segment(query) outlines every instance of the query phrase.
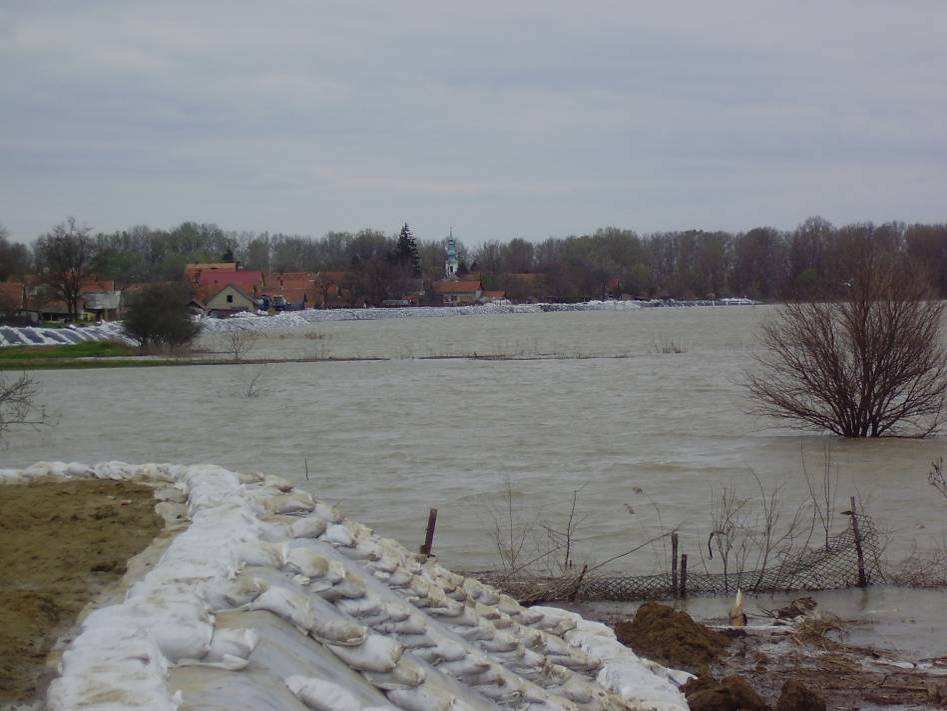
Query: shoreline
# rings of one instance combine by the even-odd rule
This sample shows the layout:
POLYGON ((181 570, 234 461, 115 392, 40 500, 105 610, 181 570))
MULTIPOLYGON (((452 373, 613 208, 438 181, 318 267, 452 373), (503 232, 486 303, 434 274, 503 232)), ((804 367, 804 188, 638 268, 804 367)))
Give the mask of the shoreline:
POLYGON ((521 355, 503 354, 468 354, 424 355, 405 357, 375 356, 276 358, 215 359, 160 357, 148 356, 91 358, 87 359, 47 358, 28 360, 3 360, 0 350, 0 371, 99 369, 118 368, 239 365, 261 365, 295 363, 324 363, 379 362, 414 360, 437 361, 441 360, 508 361, 551 361, 610 359, 628 359, 645 356, 648 354, 578 355, 550 354, 521 355))

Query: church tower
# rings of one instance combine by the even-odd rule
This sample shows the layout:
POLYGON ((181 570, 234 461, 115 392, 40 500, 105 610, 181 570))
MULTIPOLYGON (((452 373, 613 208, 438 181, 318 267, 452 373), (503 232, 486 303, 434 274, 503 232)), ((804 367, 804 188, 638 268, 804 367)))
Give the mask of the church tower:
POLYGON ((445 265, 445 277, 449 280, 456 280, 459 266, 456 243, 453 237, 451 226, 449 237, 447 243, 447 259, 445 265))

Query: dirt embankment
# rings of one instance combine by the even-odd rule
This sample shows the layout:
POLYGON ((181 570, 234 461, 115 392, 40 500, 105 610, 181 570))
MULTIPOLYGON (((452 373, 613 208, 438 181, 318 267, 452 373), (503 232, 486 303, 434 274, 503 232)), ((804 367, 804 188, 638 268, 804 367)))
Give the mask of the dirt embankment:
POLYGON ((151 487, 116 481, 85 480, 69 482, 49 482, 0 486, 0 703, 28 700, 40 692, 50 676, 43 662, 60 634, 68 629, 93 596, 125 574, 127 560, 148 546, 164 525, 154 511, 155 501, 151 487))
MULTIPOLYGON (((666 605, 650 602, 641 606, 633 619, 611 620, 619 640, 643 656, 699 675, 682 689, 693 711, 762 711, 773 707, 778 711, 823 711, 828 706, 834 708, 895 705, 910 708, 947 708, 947 684, 936 668, 906 668, 885 650, 846 644, 835 637, 844 633, 844 623, 822 616, 804 619, 794 614, 796 621, 784 627, 729 629, 726 635, 695 622, 689 615, 666 605)), ((947 666, 947 657, 932 661, 935 667, 947 666)), ((812 609, 806 605, 790 612, 804 614, 812 609)))
POLYGON ((641 606, 632 620, 621 621, 615 624, 616 636, 621 642, 641 655, 670 667, 682 669, 697 674, 706 669, 723 655, 730 641, 726 636, 697 623, 686 613, 656 602, 648 602, 641 606))

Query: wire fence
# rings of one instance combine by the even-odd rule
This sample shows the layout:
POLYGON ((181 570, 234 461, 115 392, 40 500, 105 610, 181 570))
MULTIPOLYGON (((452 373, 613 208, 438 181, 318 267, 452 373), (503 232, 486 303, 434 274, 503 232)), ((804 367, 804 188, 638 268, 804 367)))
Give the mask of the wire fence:
POLYGON ((701 573, 681 571, 646 575, 588 575, 580 574, 556 577, 537 575, 524 571, 475 571, 467 573, 522 601, 577 599, 595 601, 623 601, 666 598, 692 594, 721 595, 733 594, 737 589, 755 592, 779 592, 841 589, 887 581, 880 553, 882 545, 879 534, 868 515, 856 515, 853 526, 828 539, 827 544, 817 549, 808 549, 782 558, 777 564, 762 569, 722 573, 701 573))

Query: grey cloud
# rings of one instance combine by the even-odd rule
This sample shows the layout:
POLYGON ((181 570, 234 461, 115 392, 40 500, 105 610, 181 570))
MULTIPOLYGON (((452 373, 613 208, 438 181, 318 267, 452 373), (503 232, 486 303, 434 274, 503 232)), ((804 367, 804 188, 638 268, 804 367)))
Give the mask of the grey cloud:
POLYGON ((440 236, 451 222, 468 241, 515 234, 537 239, 616 223, 645 230, 693 226, 739 228, 764 223, 787 227, 816 212, 835 220, 945 219, 938 196, 947 180, 947 140, 940 126, 947 107, 946 4, 926 1, 734 2, 682 2, 653 7, 635 3, 491 2, 453 6, 433 2, 243 3, 12 2, 0 11, 0 216, 17 237, 29 238, 71 213, 104 230, 141 222, 166 226, 184 219, 213 220, 228 227, 314 233, 370 225, 391 229, 407 218, 425 238, 440 236))

